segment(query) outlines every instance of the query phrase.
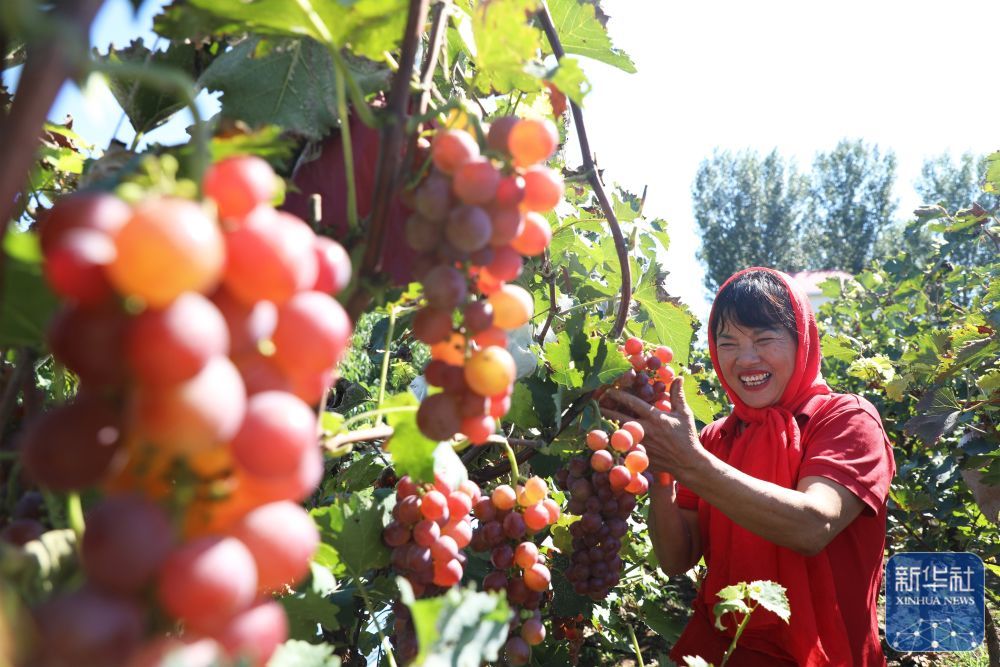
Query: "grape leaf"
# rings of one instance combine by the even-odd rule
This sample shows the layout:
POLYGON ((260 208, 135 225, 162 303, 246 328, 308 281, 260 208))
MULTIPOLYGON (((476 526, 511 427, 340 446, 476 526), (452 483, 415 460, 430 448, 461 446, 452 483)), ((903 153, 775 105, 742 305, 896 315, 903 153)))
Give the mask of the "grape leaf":
POLYGON ((395 51, 398 47, 404 31, 408 3, 404 0, 309 0, 305 3, 293 0, 190 0, 190 5, 218 17, 222 21, 214 27, 213 32, 246 32, 267 33, 288 36, 309 36, 320 42, 327 41, 323 30, 314 23, 303 9, 303 3, 310 7, 336 47, 348 47, 356 54, 375 60, 382 60, 385 52, 395 51))
MULTIPOLYGON (((391 455, 395 471, 399 476, 408 475, 417 482, 434 482, 434 461, 433 454, 439 443, 424 436, 420 431, 416 422, 416 411, 390 412, 385 415, 388 423, 393 429, 393 434, 384 447, 391 455)), ((392 408, 418 406, 419 402, 411 392, 394 395, 383 402, 383 407, 392 408)))
MULTIPOLYGON (((138 82, 132 77, 116 76, 112 74, 108 78, 109 88, 129 120, 136 133, 147 133, 166 122, 173 114, 184 107, 185 103, 174 94, 138 82)), ((196 77, 198 69, 202 67, 202 59, 208 57, 206 50, 198 52, 193 44, 178 41, 172 42, 165 51, 150 51, 139 37, 123 49, 110 49, 106 55, 96 54, 97 59, 112 63, 129 63, 145 66, 149 65, 177 69, 196 77)))
POLYGON ((647 626, 666 640, 670 644, 676 643, 687 622, 686 614, 682 615, 669 613, 664 607, 663 601, 646 598, 640 608, 640 618, 645 622, 647 626))
POLYGON ((401 599, 410 609, 419 644, 419 654, 414 664, 452 665, 456 667, 477 667, 485 661, 494 661, 507 638, 508 624, 512 613, 505 596, 468 589, 451 588, 442 596, 415 600, 410 584, 403 578, 397 578, 401 599))
POLYGON ((267 663, 267 667, 340 667, 341 659, 334 654, 334 647, 330 644, 312 644, 300 640, 292 639, 280 645, 267 663))
POLYGON ((591 85, 576 59, 571 57, 564 57, 559 62, 558 67, 546 78, 576 104, 582 106, 584 96, 590 92, 591 85))
POLYGON ((625 52, 613 46, 605 28, 597 18, 593 4, 584 0, 553 0, 547 4, 565 52, 587 57, 615 67, 628 73, 633 73, 637 71, 634 63, 625 52))
POLYGON ((478 4, 472 18, 472 27, 476 48, 476 69, 474 84, 482 92, 506 93, 515 90, 527 93, 542 90, 541 80, 536 75, 526 71, 526 66, 533 61, 541 45, 540 32, 526 22, 526 13, 535 8, 534 0, 495 0, 478 4))
POLYGON ((7 255, 3 268, 3 300, 0 304, 0 346, 25 346, 39 347, 43 344, 45 327, 58 306, 58 300, 48 287, 41 270, 40 251, 37 247, 37 238, 34 234, 17 231, 12 225, 4 239, 4 251, 7 255))
POLYGON ((786 589, 781 585, 772 581, 757 580, 750 582, 747 586, 747 596, 758 603, 762 607, 774 613, 787 623, 789 622, 790 612, 789 603, 786 593, 786 589))
POLYGON ((986 172, 982 188, 985 193, 995 193, 1000 192, 1000 151, 989 154, 986 159, 986 172))
POLYGON ((533 400, 532 395, 528 388, 522 383, 518 382, 514 386, 511 402, 511 407, 504 419, 504 421, 513 423, 518 425, 518 427, 524 429, 541 427, 541 423, 536 414, 533 407, 533 400))
MULTIPOLYGON (((346 573, 356 577, 368 570, 388 566, 390 553, 381 540, 381 532, 388 522, 395 496, 390 490, 366 491, 352 493, 349 497, 338 497, 329 506, 313 509, 310 513, 320 530, 322 542, 335 552, 337 559, 334 567, 330 568, 333 575, 339 577, 346 573)), ((331 560, 317 558, 317 562, 327 566, 331 560)))
POLYGON ((584 376, 583 372, 575 367, 575 358, 570 337, 566 331, 561 331, 555 341, 547 343, 544 347, 546 360, 552 371, 552 379, 558 383, 573 388, 582 387, 584 376))
POLYGON ((326 597, 336 591, 337 583, 330 569, 314 561, 310 566, 312 575, 308 583, 303 589, 281 597, 279 601, 285 609, 289 624, 289 636, 294 639, 310 640, 317 635, 317 624, 332 630, 340 629, 341 625, 338 615, 341 609, 326 597))
POLYGON ((273 124, 293 130, 310 139, 320 139, 337 123, 333 65, 327 50, 315 41, 302 39, 276 42, 268 54, 259 57, 254 54, 261 40, 251 39, 240 43, 214 61, 202 75, 199 82, 204 87, 222 92, 222 117, 241 120, 254 127, 273 124))
POLYGON ((665 345, 673 348, 675 364, 687 364, 691 342, 694 332, 694 318, 681 307, 673 303, 660 301, 657 297, 655 286, 645 285, 634 291, 633 297, 649 326, 644 328, 638 317, 630 319, 626 328, 633 335, 642 336, 649 342, 665 345))

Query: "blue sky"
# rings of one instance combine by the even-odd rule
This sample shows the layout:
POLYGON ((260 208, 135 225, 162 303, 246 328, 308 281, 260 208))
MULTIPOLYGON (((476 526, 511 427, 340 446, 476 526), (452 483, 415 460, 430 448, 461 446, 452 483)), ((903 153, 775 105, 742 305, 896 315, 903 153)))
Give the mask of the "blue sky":
MULTIPOLYGON (((632 56, 640 72, 630 75, 597 63, 583 62, 594 89, 584 102, 591 145, 607 178, 637 192, 648 186, 647 213, 668 220, 672 243, 666 259, 672 273, 666 287, 705 318, 709 296, 701 286, 702 270, 695 258, 698 242, 691 210, 690 187, 698 165, 714 148, 778 150, 807 170, 816 152, 831 149, 840 138, 860 138, 895 152, 898 160, 897 198, 901 217, 920 203, 912 187, 924 158, 942 153, 987 152, 1000 149, 993 119, 1000 93, 990 82, 987 49, 974 43, 977 27, 1000 23, 1000 3, 983 0, 956 0, 947 4, 922 0, 842 0, 836 4, 782 0, 716 0, 707 3, 603 0, 613 41, 632 56)), ((58 121, 71 113, 77 132, 100 148, 106 147, 117 127, 119 140, 130 142, 134 134, 105 87, 89 85, 84 95, 71 84, 61 95, 49 117, 58 121)), ((148 0, 135 19, 127 0, 108 0, 92 31, 93 44, 104 51, 111 42, 124 47, 135 35, 144 34, 152 46, 151 20, 164 0, 148 0)), ((184 111, 148 138, 168 143, 182 140, 191 115, 184 111)), ((207 94, 199 97, 204 115, 212 115, 217 107, 207 94)))

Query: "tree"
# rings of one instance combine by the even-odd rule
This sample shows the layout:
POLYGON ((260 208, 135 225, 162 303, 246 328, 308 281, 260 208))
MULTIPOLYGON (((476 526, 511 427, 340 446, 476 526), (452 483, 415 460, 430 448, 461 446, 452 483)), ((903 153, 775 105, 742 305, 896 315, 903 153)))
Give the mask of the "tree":
POLYGON ((877 145, 870 146, 862 141, 844 139, 831 152, 818 154, 813 165, 809 201, 808 225, 803 238, 807 252, 806 267, 812 269, 837 269, 858 273, 873 256, 876 244, 881 234, 885 233, 895 214, 896 203, 891 194, 896 172, 896 159, 893 151, 881 152, 877 145))
POLYGON ((747 266, 764 265, 791 272, 804 268, 800 236, 808 183, 804 175, 799 174, 794 164, 784 159, 774 150, 763 158, 756 152, 747 150, 734 154, 728 151, 716 152, 699 166, 693 189, 695 219, 701 231, 702 247, 698 257, 706 264, 706 287, 713 292, 734 272, 747 266))

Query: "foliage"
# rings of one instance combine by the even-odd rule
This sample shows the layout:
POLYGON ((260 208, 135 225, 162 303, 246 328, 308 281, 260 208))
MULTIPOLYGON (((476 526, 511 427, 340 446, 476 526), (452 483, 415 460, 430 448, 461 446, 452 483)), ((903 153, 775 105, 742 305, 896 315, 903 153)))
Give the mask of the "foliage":
MULTIPOLYGON (((1000 269, 996 251, 989 262, 963 266, 951 262, 946 245, 930 247, 926 259, 900 253, 864 271, 842 286, 828 280, 823 293, 834 298, 818 314, 824 337, 824 374, 839 390, 860 393, 873 402, 880 411, 893 443, 897 466, 889 508, 889 551, 967 550, 980 555, 989 565, 987 588, 995 606, 1000 599, 996 596, 1000 537, 996 487, 1000 482, 1000 399, 997 361, 1000 356, 1000 292, 997 288, 1000 269)), ((969 247, 982 242, 997 248, 995 210, 974 217, 967 212, 947 213, 940 207, 927 207, 929 215, 915 223, 952 236, 952 243, 969 247)))

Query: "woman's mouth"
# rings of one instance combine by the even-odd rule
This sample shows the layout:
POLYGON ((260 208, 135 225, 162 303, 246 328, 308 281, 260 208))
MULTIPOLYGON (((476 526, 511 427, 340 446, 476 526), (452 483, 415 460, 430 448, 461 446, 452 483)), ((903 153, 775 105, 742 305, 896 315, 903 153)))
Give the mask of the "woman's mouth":
POLYGON ((740 381, 746 389, 753 390, 758 389, 766 385, 772 376, 772 374, 767 372, 760 372, 758 373, 748 374, 739 376, 740 381))

